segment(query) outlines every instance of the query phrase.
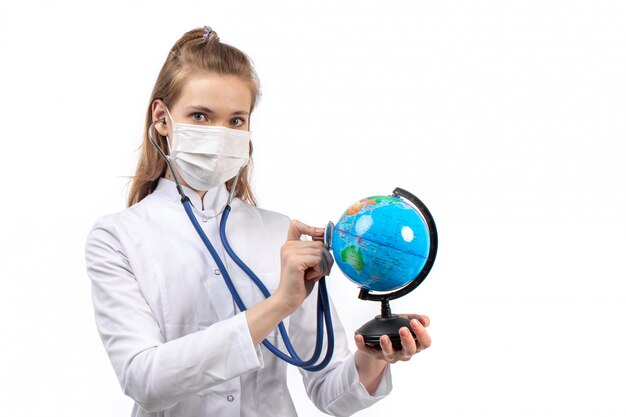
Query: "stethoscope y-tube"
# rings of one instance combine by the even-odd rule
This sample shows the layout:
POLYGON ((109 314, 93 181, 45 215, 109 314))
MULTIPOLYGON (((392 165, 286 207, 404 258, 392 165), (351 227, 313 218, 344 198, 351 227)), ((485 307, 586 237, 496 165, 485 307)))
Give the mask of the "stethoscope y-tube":
MULTIPOLYGON (((287 355, 266 339, 261 342, 267 349, 279 358, 288 363, 302 368, 308 371, 319 371, 327 366, 332 357, 334 348, 334 335, 332 325, 332 319, 325 278, 323 276, 318 283, 317 310, 317 331, 315 348, 312 357, 307 360, 303 360, 299 357, 292 344, 283 323, 279 322, 278 329, 288 353, 287 355), (324 337, 323 332, 324 323, 328 340, 325 356, 321 362, 317 363, 321 355, 324 337)), ((152 131, 155 123, 163 123, 165 118, 152 122, 148 130, 148 136, 151 143, 163 158, 169 168, 175 183, 185 211, 194 228, 217 265, 227 287, 240 311, 247 310, 245 304, 239 295, 222 261, 194 215, 190 199, 186 196, 169 159, 153 138, 152 131)), ((225 234, 226 224, 231 209, 230 205, 242 167, 235 178, 226 204, 221 213, 222 217, 220 221, 220 238, 225 250, 234 262, 243 270, 259 289, 266 299, 271 296, 270 292, 263 283, 234 252, 229 244, 225 234)), ((322 256, 322 261, 327 268, 326 261, 322 256)))

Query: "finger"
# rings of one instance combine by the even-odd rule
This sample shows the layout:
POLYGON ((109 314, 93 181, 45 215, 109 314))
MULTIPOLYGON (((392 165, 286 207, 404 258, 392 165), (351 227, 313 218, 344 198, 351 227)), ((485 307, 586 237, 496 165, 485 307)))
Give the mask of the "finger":
POLYGON ((319 263, 322 256, 322 247, 313 245, 308 245, 305 243, 317 243, 315 242, 293 241, 287 241, 281 248, 281 252, 280 256, 282 262, 291 264, 300 261, 302 257, 309 256, 313 256, 318 259, 314 263, 319 263), (302 242, 302 245, 298 244, 302 242))
POLYGON ((362 350, 366 350, 367 346, 362 335, 356 334, 355 337, 355 342, 358 349, 362 350))
POLYGON ((291 252, 296 255, 303 255, 314 254, 321 257, 323 248, 319 242, 307 241, 289 241, 286 245, 291 252))
POLYGON ((320 280, 321 278, 325 276, 324 272, 317 269, 318 268, 314 268, 306 271, 304 275, 304 279, 307 281, 311 281, 316 282, 320 280))
POLYGON ((410 319, 416 319, 420 321, 424 327, 428 327, 430 325, 430 321, 429 317, 425 315, 411 314, 400 314, 400 316, 410 319))
POLYGON ((431 339, 423 324, 416 319, 412 319, 410 323, 413 330, 416 335, 418 343, 418 351, 420 351, 430 347, 431 343, 431 339))
POLYGON ((294 260, 296 268, 302 271, 317 271, 318 273, 322 272, 320 264, 320 260, 321 256, 317 253, 311 253, 309 254, 300 254, 296 256, 294 260))
POLYGON ((315 254, 311 259, 314 259, 315 264, 310 265, 305 271, 304 278, 307 280, 312 280, 316 281, 320 279, 328 274, 329 270, 328 266, 324 264, 324 257, 319 254, 315 254))
POLYGON ((355 338, 355 342, 358 349, 364 352, 370 356, 375 358, 378 359, 384 359, 383 356, 379 350, 372 347, 366 344, 363 336, 356 333, 355 338))
POLYGON ((409 358, 417 352, 417 345, 415 340, 410 330, 406 327, 402 327, 399 331, 402 346, 403 350, 402 350, 405 355, 409 358))
POLYGON ((315 236, 323 235, 324 229, 311 226, 305 224, 297 220, 292 220, 289 227, 287 235, 287 240, 300 240, 302 235, 315 236))
MULTIPOLYGON (((317 260, 315 264, 307 262, 307 269, 311 268, 324 276, 329 274, 333 264, 333 260, 332 257, 325 248, 323 248, 322 244, 318 242, 292 242, 295 243, 310 243, 316 245, 291 245, 291 249, 289 251, 287 256, 292 257, 296 256, 295 260, 300 261, 313 257, 317 260)), ((311 274, 307 274, 307 278, 309 278, 311 274)))
POLYGON ((386 360, 390 362, 395 362, 395 360, 393 360, 394 355, 394 351, 391 340, 390 340, 389 336, 385 335, 383 335, 380 339, 380 344, 382 352, 385 357, 386 360))

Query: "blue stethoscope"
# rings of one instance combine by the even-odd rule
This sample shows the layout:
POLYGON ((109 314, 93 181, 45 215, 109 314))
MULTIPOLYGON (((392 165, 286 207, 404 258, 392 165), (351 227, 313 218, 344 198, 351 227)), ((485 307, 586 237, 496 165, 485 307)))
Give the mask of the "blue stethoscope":
MULTIPOLYGON (((288 363, 302 368, 308 371, 319 371, 326 367, 332 358, 334 347, 334 337, 330 307, 325 280, 325 276, 319 279, 317 301, 317 332, 315 348, 312 357, 307 360, 303 360, 299 357, 292 344, 283 323, 279 323, 278 330, 289 354, 286 354, 266 339, 261 342, 267 349, 279 358, 288 363), (317 363, 321 355, 324 337, 323 332, 324 322, 328 341, 325 356, 321 362, 317 363)), ((193 212, 190 200, 185 194, 170 161, 153 138, 152 131, 155 123, 163 123, 165 118, 152 122, 148 130, 149 140, 164 159, 172 175, 184 209, 196 231, 216 263, 220 271, 225 283, 240 311, 245 311, 247 308, 238 293, 224 265, 212 244, 198 222, 193 212)), ((226 224, 231 209, 230 205, 242 167, 235 178, 226 204, 222 211, 222 217, 220 223, 220 239, 226 251, 231 258, 248 276, 255 284, 266 298, 270 297, 270 293, 265 285, 235 253, 229 244, 225 234, 226 224)), ((322 256, 322 262, 326 262, 322 256)))

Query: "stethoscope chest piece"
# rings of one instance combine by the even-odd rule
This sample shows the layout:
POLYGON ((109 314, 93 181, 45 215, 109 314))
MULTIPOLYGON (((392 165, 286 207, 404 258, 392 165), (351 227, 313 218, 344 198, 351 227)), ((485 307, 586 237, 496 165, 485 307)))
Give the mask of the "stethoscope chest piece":
POLYGON ((326 249, 330 251, 332 248, 332 239, 334 231, 334 224, 330 221, 329 221, 325 229, 324 238, 324 245, 326 249))

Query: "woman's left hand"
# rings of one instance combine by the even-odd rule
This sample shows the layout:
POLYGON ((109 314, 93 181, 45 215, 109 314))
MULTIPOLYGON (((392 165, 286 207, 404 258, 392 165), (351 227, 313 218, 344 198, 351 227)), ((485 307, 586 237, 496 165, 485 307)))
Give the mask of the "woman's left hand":
POLYGON ((356 335, 355 340, 357 348, 371 358, 389 363, 394 363, 398 361, 407 361, 411 359, 413 355, 427 348, 431 345, 431 339, 426 329, 430 323, 429 316, 413 314, 400 314, 400 316, 410 319, 410 325, 417 338, 416 341, 407 327, 402 327, 399 332, 403 349, 399 351, 394 351, 390 338, 386 335, 381 337, 380 342, 380 350, 366 345, 362 335, 356 335))

